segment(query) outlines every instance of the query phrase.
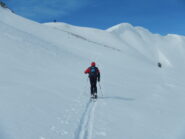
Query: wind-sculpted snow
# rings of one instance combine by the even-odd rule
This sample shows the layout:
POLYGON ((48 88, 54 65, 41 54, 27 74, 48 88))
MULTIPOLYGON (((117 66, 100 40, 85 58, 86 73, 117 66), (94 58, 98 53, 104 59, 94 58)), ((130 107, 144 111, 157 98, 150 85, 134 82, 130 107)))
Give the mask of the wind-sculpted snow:
POLYGON ((92 43, 96 45, 103 46, 103 47, 111 49, 117 51, 122 51, 120 49, 109 46, 108 45, 99 43, 88 39, 84 37, 74 33, 66 31, 59 29, 60 30, 69 34, 72 36, 76 37, 77 38, 81 39, 90 43, 92 43))
POLYGON ((185 80, 184 76, 185 72, 185 37, 173 34, 162 36, 158 34, 153 34, 148 30, 141 27, 135 27, 127 23, 120 24, 106 30, 100 30, 91 28, 79 27, 63 23, 54 23, 40 24, 23 18, 12 13, 8 9, 0 8, 0 96, 0 139, 123 139, 184 139, 185 117, 184 107, 185 103, 185 80), (84 70, 90 66, 91 61, 95 61, 101 72, 101 83, 102 88, 98 87, 98 100, 95 102, 89 101, 90 93, 88 77, 83 74, 84 70))

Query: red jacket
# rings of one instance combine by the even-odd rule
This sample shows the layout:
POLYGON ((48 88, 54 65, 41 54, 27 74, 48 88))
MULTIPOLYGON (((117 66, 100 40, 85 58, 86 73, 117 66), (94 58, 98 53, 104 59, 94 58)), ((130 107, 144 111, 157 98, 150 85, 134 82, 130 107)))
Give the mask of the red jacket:
MULTIPOLYGON (((98 68, 96 66, 97 72, 97 78, 99 82, 100 80, 100 72, 98 68)), ((90 67, 86 69, 84 73, 86 74, 90 73, 90 68, 92 67, 90 67)), ((89 78, 91 78, 90 75, 89 78)))
MULTIPOLYGON (((86 73, 84 74, 90 73, 90 68, 92 67, 90 67, 86 69, 84 73, 86 73)), ((97 67, 97 72, 100 73, 99 69, 97 67)))

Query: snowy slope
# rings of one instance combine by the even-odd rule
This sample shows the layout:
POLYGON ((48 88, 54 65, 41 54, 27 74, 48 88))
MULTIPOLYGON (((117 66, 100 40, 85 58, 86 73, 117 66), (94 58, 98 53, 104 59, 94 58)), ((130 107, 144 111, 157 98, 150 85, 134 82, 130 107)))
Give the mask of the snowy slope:
POLYGON ((74 26, 63 23, 54 23, 40 24, 20 17, 10 12, 9 10, 0 8, 0 71, 0 139, 7 139, 105 139, 120 139, 124 138, 131 139, 184 139, 185 115, 183 108, 185 104, 184 84, 185 80, 183 77, 185 70, 184 62, 185 60, 185 52, 184 47, 185 41, 185 37, 176 35, 161 36, 150 32, 142 27, 135 27, 126 23, 120 24, 106 30, 101 30, 74 26), (89 84, 86 76, 82 73, 89 65, 91 61, 96 61, 101 73, 101 82, 103 97, 99 88, 99 98, 97 102, 93 102, 89 101, 89 84), (157 67, 158 62, 162 62, 162 68, 157 67))

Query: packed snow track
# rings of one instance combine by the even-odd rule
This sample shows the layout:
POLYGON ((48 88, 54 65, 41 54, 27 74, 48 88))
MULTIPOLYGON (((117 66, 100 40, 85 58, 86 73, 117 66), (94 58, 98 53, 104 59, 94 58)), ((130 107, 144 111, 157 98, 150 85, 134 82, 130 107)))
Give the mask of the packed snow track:
POLYGON ((97 102, 92 101, 94 100, 89 100, 89 101, 86 106, 85 110, 80 121, 80 123, 78 129, 77 128, 75 139, 92 139, 93 127, 94 119, 95 111, 97 103, 97 102))

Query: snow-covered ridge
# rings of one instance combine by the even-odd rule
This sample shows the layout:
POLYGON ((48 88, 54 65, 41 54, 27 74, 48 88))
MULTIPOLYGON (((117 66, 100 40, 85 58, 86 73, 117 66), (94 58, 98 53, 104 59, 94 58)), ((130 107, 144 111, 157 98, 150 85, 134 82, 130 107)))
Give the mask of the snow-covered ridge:
MULTIPOLYGON (((107 29, 107 31, 114 34, 119 36, 120 35, 128 32, 132 32, 136 34, 140 34, 142 37, 142 33, 143 34, 147 36, 151 36, 152 34, 155 38, 155 36, 161 36, 162 38, 162 36, 158 34, 154 34, 147 29, 139 26, 136 26, 136 27, 128 23, 122 23, 117 25, 116 25, 107 29)), ((184 39, 185 37, 185 36, 180 35, 176 34, 167 34, 165 37, 164 35, 163 38, 180 39, 178 38, 184 39)))
POLYGON ((132 25, 128 23, 122 23, 120 24, 119 24, 107 29, 108 32, 114 33, 118 35, 119 35, 125 32, 126 31, 141 32, 145 32, 147 34, 153 34, 146 29, 142 27, 135 27, 132 25))
POLYGON ((63 23, 54 23, 40 24, 21 17, 12 13, 8 10, 0 7, 0 70, 0 139, 106 139, 120 139, 124 138, 131 139, 184 139, 185 115, 184 109, 185 101, 184 86, 185 80, 183 76, 185 73, 185 40, 183 36, 175 35, 171 35, 163 36, 152 33, 141 27, 135 27, 127 23, 123 23, 115 26, 107 30, 101 30, 74 26, 63 23), (89 101, 89 85, 88 78, 82 73, 89 65, 91 61, 95 61, 101 72, 101 91, 98 87, 98 93, 99 99, 95 102, 89 101), (158 63, 161 63, 161 68, 158 67, 158 63))

